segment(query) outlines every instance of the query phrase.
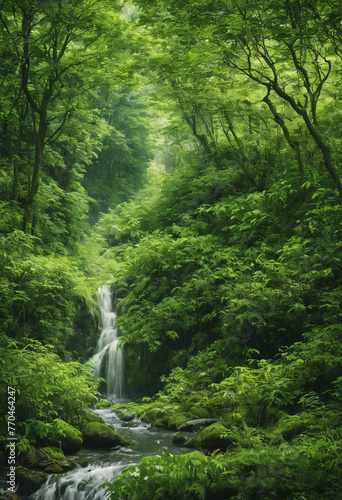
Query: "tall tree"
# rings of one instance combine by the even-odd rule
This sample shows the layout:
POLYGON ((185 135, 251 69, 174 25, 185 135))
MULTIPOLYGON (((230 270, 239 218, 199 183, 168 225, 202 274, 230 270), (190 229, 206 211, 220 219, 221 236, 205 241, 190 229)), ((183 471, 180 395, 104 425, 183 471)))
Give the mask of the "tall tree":
MULTIPOLYGON (((111 2, 96 0, 89 1, 61 0, 54 3, 44 0, 4 0, 1 5, 0 18, 2 37, 1 54, 9 57, 5 78, 11 77, 15 90, 10 94, 7 87, 7 97, 12 101, 7 105, 8 111, 6 119, 15 115, 11 139, 16 143, 15 152, 12 195, 15 200, 18 196, 19 167, 21 163, 27 163, 27 174, 26 191, 24 198, 25 212, 23 226, 25 232, 32 233, 34 218, 34 205, 38 191, 46 148, 59 140, 67 124, 75 121, 80 108, 87 108, 90 95, 101 84, 110 77, 115 80, 119 72, 114 70, 113 61, 119 66, 120 52, 124 30, 117 6, 111 2), (27 144, 23 144, 26 135, 27 144)), ((88 125, 100 118, 89 109, 88 125)))
MULTIPOLYGON (((178 70, 178 79, 183 77, 185 68, 182 63, 187 55, 191 58, 200 53, 203 61, 205 54, 212 57, 208 61, 208 67, 216 67, 216 71, 201 75, 214 86, 229 87, 229 79, 224 80, 228 70, 235 76, 240 75, 246 79, 240 81, 245 89, 247 98, 255 109, 261 102, 266 105, 271 117, 280 129, 289 147, 293 150, 300 173, 300 179, 304 176, 304 163, 319 170, 323 167, 342 196, 342 185, 337 166, 340 158, 334 143, 338 138, 337 130, 331 138, 328 114, 336 113, 336 102, 339 98, 336 88, 339 78, 339 60, 341 56, 338 41, 341 37, 340 24, 335 20, 341 18, 341 8, 338 1, 318 2, 291 0, 273 0, 269 2, 242 0, 184 2, 176 0, 170 2, 138 0, 138 4, 146 11, 141 21, 152 27, 152 31, 163 46, 164 54, 170 49, 173 56, 173 73, 178 70), (261 90, 254 100, 247 81, 254 83, 261 90)), ((192 82, 193 89, 199 84, 195 73, 192 82)), ((227 129, 233 135, 229 122, 227 129)))

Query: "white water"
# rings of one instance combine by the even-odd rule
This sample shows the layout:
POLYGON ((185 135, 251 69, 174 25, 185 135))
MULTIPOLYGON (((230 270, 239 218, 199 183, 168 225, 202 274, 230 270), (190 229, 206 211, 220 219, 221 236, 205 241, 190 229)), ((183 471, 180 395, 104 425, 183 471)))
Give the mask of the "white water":
POLYGON ((130 447, 107 450, 81 450, 68 459, 82 463, 76 469, 60 475, 51 475, 43 486, 36 492, 30 496, 30 500, 106 500, 106 489, 99 489, 99 485, 107 481, 112 482, 114 477, 120 474, 126 466, 137 464, 142 456, 160 454, 165 450, 173 454, 182 454, 191 451, 172 443, 173 431, 154 428, 136 418, 131 422, 126 423, 121 421, 112 410, 96 410, 92 412, 101 416, 108 425, 115 426, 116 431, 129 437, 131 441, 130 447))
POLYGON ((93 356, 92 360, 95 364, 94 377, 100 378, 103 363, 107 361, 107 368, 105 378, 107 385, 107 398, 114 401, 118 401, 122 399, 124 395, 124 373, 123 352, 121 348, 118 348, 118 330, 116 326, 116 315, 112 308, 112 295, 109 285, 103 285, 98 290, 100 310, 101 310, 102 332, 97 345, 97 353, 93 356))
POLYGON ((106 496, 106 489, 99 489, 99 485, 108 481, 112 481, 115 476, 120 474, 126 465, 124 464, 108 464, 95 463, 85 467, 80 467, 61 476, 51 476, 45 484, 34 494, 29 499, 36 500, 105 500, 106 496))
MULTIPOLYGON (((166 449, 173 454, 189 453, 187 449, 183 449, 172 443, 172 431, 152 428, 150 424, 144 423, 136 418, 131 422, 126 423, 120 420, 112 410, 94 410, 93 412, 101 416, 107 425, 114 426, 116 431, 130 438, 132 447, 124 447, 107 450, 92 450, 82 449, 74 456, 67 458, 79 464, 74 470, 58 475, 51 475, 43 486, 36 492, 30 496, 30 500, 107 500, 106 489, 99 489, 99 485, 107 481, 112 482, 114 477, 120 474, 126 466, 136 464, 142 456, 160 454, 166 449)), ((97 352, 92 359, 95 364, 94 376, 99 377, 102 372, 102 364, 107 363, 107 372, 106 376, 108 395, 108 399, 117 401, 123 398, 123 354, 121 349, 117 349, 118 339, 118 332, 116 326, 116 316, 112 309, 112 294, 107 284, 99 288, 99 299, 103 329, 97 345, 97 352)))

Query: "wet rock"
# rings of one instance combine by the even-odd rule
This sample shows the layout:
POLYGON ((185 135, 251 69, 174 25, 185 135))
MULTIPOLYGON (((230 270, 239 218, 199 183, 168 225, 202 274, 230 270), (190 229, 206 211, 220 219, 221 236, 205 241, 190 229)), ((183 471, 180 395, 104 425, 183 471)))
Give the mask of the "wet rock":
POLYGON ((54 463, 51 464, 43 471, 49 474, 59 474, 64 472, 63 468, 59 465, 54 463))
POLYGON ((28 468, 42 469, 43 470, 52 463, 52 459, 46 451, 42 449, 36 449, 29 451, 23 458, 21 455, 21 461, 23 465, 28 468))
POLYGON ((88 424, 85 428, 83 432, 84 438, 84 445, 89 448, 103 448, 108 449, 117 446, 127 446, 129 443, 129 439, 115 432, 114 429, 104 424, 94 422, 88 424))
POLYGON ((48 478, 48 473, 41 471, 31 470, 25 467, 20 466, 16 468, 16 480, 19 484, 18 491, 17 490, 18 495, 25 495, 29 496, 41 487, 48 478))
POLYGON ((227 428, 223 426, 220 422, 217 422, 212 424, 208 427, 202 430, 194 437, 188 440, 184 445, 185 447, 198 449, 212 452, 218 449, 225 451, 233 442, 227 434, 228 432, 227 428))
POLYGON ((76 464, 70 461, 65 459, 66 460, 60 460, 57 462, 56 463, 58 466, 62 468, 63 472, 65 472, 69 470, 71 470, 76 467, 76 464))
POLYGON ((125 422, 128 422, 134 419, 136 415, 135 413, 128 410, 125 410, 121 411, 116 414, 119 419, 125 422))
POLYGON ((202 418, 200 419, 190 420, 179 426, 178 430, 181 431, 192 431, 201 427, 204 427, 209 426, 214 423, 219 421, 218 420, 220 419, 214 418, 202 418))

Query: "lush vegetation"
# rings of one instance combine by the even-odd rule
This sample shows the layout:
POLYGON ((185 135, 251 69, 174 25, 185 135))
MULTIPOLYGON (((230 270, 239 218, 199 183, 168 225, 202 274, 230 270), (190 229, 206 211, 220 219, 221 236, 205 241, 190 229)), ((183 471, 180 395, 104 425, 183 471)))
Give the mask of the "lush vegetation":
MULTIPOLYGON (((341 372, 342 215, 341 202, 341 7, 337 1, 257 0, 192 1, 136 0, 135 5, 101 1, 59 1, 52 10, 51 3, 13 0, 0 6, 0 53, 5 63, 1 71, 0 152, 1 163, 0 284, 2 401, 8 385, 19 388, 18 425, 21 450, 48 440, 56 417, 75 424, 96 396, 97 385, 80 363, 90 357, 97 338, 96 286, 111 279, 127 366, 127 391, 138 402, 127 405, 145 420, 173 429, 192 417, 220 418, 218 447, 200 444, 200 431, 191 445, 199 450, 184 456, 147 457, 108 486, 110 498, 237 498, 335 499, 342 495, 341 426, 342 385, 341 372)), ((6 435, 6 419, 1 417, 2 434, 6 435)))
POLYGON ((19 452, 27 451, 30 446, 52 441, 53 421, 58 418, 69 424, 80 422, 88 406, 96 401, 98 384, 89 375, 89 367, 82 365, 94 352, 98 336, 97 286, 108 278, 93 273, 88 249, 84 244, 90 225, 110 204, 124 201, 143 183, 151 155, 150 123, 148 119, 146 92, 132 69, 139 34, 131 33, 133 20, 121 6, 102 1, 84 2, 64 0, 53 5, 45 1, 12 0, 0 3, 0 52, 2 63, 0 82, 0 165, 0 216, 1 415, 0 419, 1 451, 5 450, 7 431, 7 386, 15 388, 17 397, 15 413, 19 452), (113 164, 105 153, 121 159, 113 164))

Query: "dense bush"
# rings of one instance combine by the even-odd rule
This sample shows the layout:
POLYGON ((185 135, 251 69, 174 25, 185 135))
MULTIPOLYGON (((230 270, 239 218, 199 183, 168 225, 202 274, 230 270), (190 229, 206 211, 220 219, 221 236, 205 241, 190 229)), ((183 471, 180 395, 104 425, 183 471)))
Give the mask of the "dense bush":
POLYGON ((90 374, 89 366, 75 362, 65 363, 51 350, 52 346, 43 346, 40 342, 29 339, 18 341, 2 337, 0 346, 1 356, 1 416, 0 424, 2 437, 7 435, 7 422, 6 415, 8 415, 7 398, 7 387, 15 389, 15 414, 17 445, 19 451, 25 451, 30 445, 42 443, 53 431, 52 421, 57 417, 71 423, 78 423, 88 407, 96 401, 98 383, 90 374))

